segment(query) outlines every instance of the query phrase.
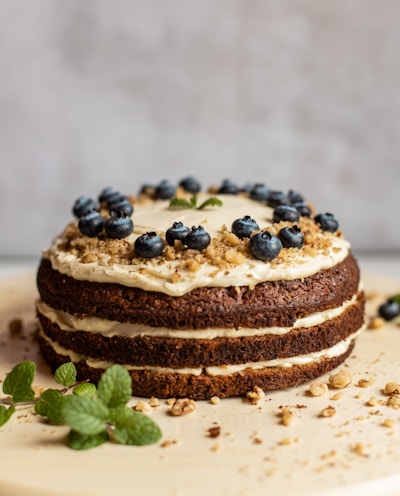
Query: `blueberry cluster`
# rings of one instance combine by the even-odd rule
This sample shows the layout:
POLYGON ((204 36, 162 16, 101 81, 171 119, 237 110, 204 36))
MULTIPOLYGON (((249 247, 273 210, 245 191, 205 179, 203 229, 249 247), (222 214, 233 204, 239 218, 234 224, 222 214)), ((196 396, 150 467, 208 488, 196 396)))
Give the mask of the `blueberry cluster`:
POLYGON ((389 321, 393 320, 400 315, 400 294, 389 298, 383 303, 379 306, 378 310, 379 316, 383 318, 385 321, 389 321))
POLYGON ((122 239, 130 235, 133 231, 133 223, 131 217, 133 211, 133 207, 127 196, 123 195, 119 192, 107 187, 101 191, 97 201, 91 198, 83 196, 79 197, 75 202, 72 209, 74 215, 78 219, 78 227, 81 233, 89 237, 95 237, 99 235, 104 231, 110 239, 122 239), (110 217, 106 218, 101 212, 102 209, 107 209, 110 217))
MULTIPOLYGON (((166 200, 174 198, 176 194, 177 187, 168 180, 162 180, 161 182, 154 186, 147 184, 142 186, 140 193, 147 193, 151 192, 151 195, 156 199, 166 200)), ((183 179, 179 182, 179 186, 184 190, 189 193, 196 194, 201 190, 201 185, 199 181, 192 176, 188 176, 183 179)))
POLYGON ((182 245, 186 246, 191 249, 202 251, 211 243, 211 238, 208 232, 201 226, 194 226, 190 229, 181 222, 174 222, 172 226, 168 228, 165 234, 167 242, 170 246, 174 246, 175 240, 181 241, 182 245))

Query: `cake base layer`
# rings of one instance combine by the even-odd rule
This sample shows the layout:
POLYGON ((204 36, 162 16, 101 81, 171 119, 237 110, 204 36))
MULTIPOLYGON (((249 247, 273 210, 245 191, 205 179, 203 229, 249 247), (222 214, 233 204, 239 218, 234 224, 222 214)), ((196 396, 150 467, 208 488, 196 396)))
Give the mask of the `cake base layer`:
MULTIPOLYGON (((232 396, 240 396, 258 387, 264 391, 280 389, 296 386, 310 381, 332 370, 345 361, 352 351, 354 344, 352 340, 346 352, 333 358, 324 358, 311 364, 297 365, 290 367, 269 367, 261 369, 246 369, 240 372, 228 375, 210 376, 203 373, 198 376, 188 374, 166 373, 158 373, 146 370, 130 370, 132 381, 132 394, 136 396, 164 398, 186 397, 197 400, 207 400, 214 396, 222 398, 232 396)), ((45 361, 49 364, 53 371, 63 363, 70 361, 68 356, 58 354, 52 347, 45 338, 39 335, 38 340, 45 361)), ((104 369, 90 367, 84 360, 75 363, 80 381, 86 379, 94 383, 98 382, 104 369)))

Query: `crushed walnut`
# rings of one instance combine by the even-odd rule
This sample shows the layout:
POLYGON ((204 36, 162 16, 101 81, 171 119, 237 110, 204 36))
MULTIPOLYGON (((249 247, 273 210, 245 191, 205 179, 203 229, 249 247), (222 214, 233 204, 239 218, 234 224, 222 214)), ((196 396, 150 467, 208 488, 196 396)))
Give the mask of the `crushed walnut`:
POLYGON ((192 400, 187 398, 179 398, 174 401, 172 405, 170 410, 170 414, 174 416, 182 416, 187 415, 195 411, 196 409, 196 405, 195 401, 192 400))
POLYGON ((346 387, 351 383, 352 379, 352 374, 348 371, 344 369, 343 369, 337 373, 330 376, 329 379, 329 386, 335 389, 341 389, 346 387))

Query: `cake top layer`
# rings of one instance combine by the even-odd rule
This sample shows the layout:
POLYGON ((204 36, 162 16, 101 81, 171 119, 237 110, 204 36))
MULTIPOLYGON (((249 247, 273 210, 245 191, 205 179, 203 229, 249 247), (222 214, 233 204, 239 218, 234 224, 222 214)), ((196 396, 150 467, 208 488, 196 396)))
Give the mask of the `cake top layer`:
MULTIPOLYGON (((51 262, 53 269, 77 279, 116 283, 149 291, 158 291, 174 296, 179 296, 199 287, 253 286, 264 281, 301 279, 333 266, 345 259, 351 247, 339 229, 326 226, 308 211, 308 215, 299 215, 293 220, 293 205, 289 209, 289 220, 284 210, 268 205, 268 201, 252 200, 249 193, 212 195, 204 193, 194 194, 179 190, 174 192, 173 207, 170 199, 160 199, 147 195, 141 195, 136 199, 129 197, 129 204, 133 204, 133 213, 128 216, 118 209, 112 210, 103 199, 96 211, 92 206, 88 212, 81 210, 77 215, 81 218, 70 223, 43 254, 51 262), (166 233, 178 221, 190 231, 197 231, 195 243, 191 244, 187 237, 182 240, 171 240, 166 233), (96 233, 82 229, 82 218, 87 217, 100 223, 96 233), (252 221, 257 224, 250 234, 243 236, 243 229, 232 224, 239 219, 244 220, 245 229, 252 221), (113 231, 103 225, 107 217, 116 220, 113 231), (199 210, 198 206, 208 200, 212 204, 199 210), (119 235, 115 237, 115 224, 119 235)), ((296 208, 299 212, 307 213, 307 209, 296 208)))

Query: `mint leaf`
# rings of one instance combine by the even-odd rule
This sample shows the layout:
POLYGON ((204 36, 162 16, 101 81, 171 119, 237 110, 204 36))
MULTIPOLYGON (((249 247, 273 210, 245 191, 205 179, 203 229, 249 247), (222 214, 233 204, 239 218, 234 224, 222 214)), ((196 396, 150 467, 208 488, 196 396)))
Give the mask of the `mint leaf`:
POLYGON ((79 396, 94 397, 96 396, 96 386, 92 383, 81 383, 76 386, 75 386, 72 393, 79 396))
POLYGON ((97 434, 91 435, 83 434, 73 430, 70 431, 68 437, 67 442, 69 447, 76 450, 85 450, 93 448, 99 446, 104 443, 108 441, 108 434, 105 429, 97 434))
POLYGON ((13 406, 7 408, 3 405, 0 405, 0 427, 4 425, 10 418, 15 411, 15 407, 13 406))
POLYGON ((54 424, 60 424, 64 423, 63 412, 63 403, 65 398, 59 390, 55 389, 47 389, 42 393, 39 401, 35 404, 34 409, 36 413, 44 417, 47 417, 50 422, 54 424))
POLYGON ((145 445, 152 444, 160 440, 162 434, 160 429, 156 423, 146 415, 135 411, 128 407, 120 407, 110 411, 110 419, 115 428, 113 432, 113 436, 116 442, 127 445, 145 445))
POLYGON ((400 304, 400 294, 396 294, 396 295, 391 296, 389 299, 396 302, 400 304))
POLYGON ((68 362, 63 364, 56 369, 54 376, 57 383, 68 387, 72 386, 76 382, 77 374, 76 367, 72 362, 68 362))
POLYGON ((74 430, 82 434, 90 435, 94 435, 98 434, 104 430, 106 422, 109 416, 109 410, 101 400, 96 398, 90 398, 83 396, 69 395, 64 397, 64 400, 62 406, 62 413, 64 422, 74 430))
POLYGON ((127 403, 131 399, 132 391, 131 378, 128 371, 119 365, 114 365, 103 373, 97 387, 97 398, 110 408, 114 408, 127 403))
POLYGON ((193 208, 193 206, 191 202, 183 198, 173 198, 170 202, 169 208, 176 209, 184 209, 188 208, 189 209, 193 208))
POLYGON ((216 206, 220 207, 223 205, 222 201, 217 198, 213 197, 210 197, 201 204, 198 208, 198 210, 201 210, 207 207, 212 207, 216 206))
POLYGON ((14 402, 21 402, 30 401, 34 399, 35 394, 31 386, 32 385, 36 370, 36 366, 34 362, 28 361, 24 361, 15 366, 6 377, 3 384, 3 392, 11 396, 14 402))

